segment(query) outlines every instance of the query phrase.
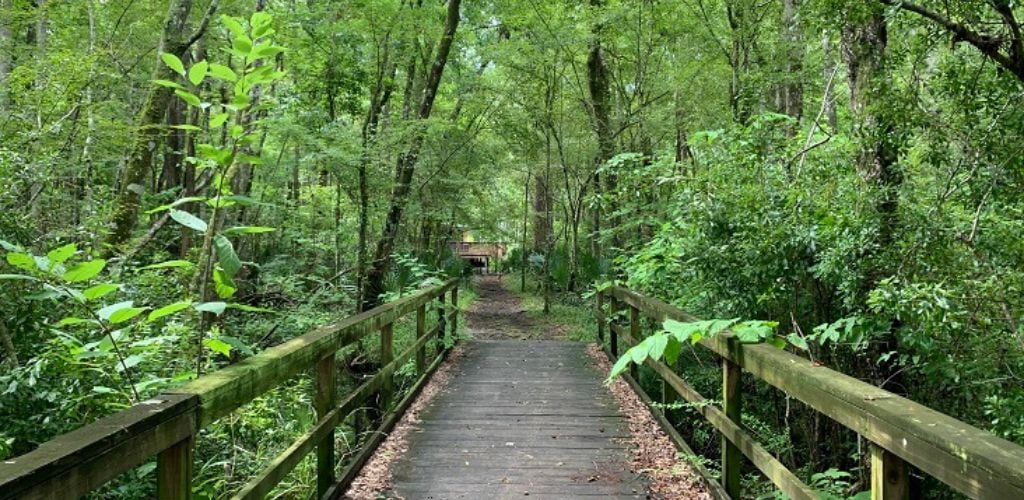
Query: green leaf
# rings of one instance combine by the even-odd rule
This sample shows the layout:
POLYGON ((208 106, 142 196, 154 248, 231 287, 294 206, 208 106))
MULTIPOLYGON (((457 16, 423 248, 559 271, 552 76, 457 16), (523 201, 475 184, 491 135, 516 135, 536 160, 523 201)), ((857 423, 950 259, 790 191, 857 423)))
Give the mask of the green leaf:
POLYGON ((284 47, 277 46, 265 46, 260 46, 256 49, 254 54, 256 58, 264 58, 271 57, 285 51, 284 47))
POLYGON ((228 28, 230 32, 236 36, 245 34, 245 30, 240 21, 236 18, 226 15, 222 15, 220 19, 223 25, 228 28))
POLYGON ((133 301, 125 301, 112 304, 104 307, 96 311, 96 315, 105 320, 109 320, 113 314, 119 311, 133 306, 133 301))
POLYGON ((209 64, 205 59, 192 65, 188 73, 188 79, 193 85, 198 86, 202 83, 207 74, 209 64))
POLYGON ((229 308, 238 310, 246 312, 274 313, 275 311, 271 309, 264 308, 258 307, 242 304, 235 303, 231 303, 226 306, 229 308))
POLYGON ((227 343, 216 338, 210 338, 203 341, 204 345, 211 350, 226 357, 230 357, 230 353, 232 348, 230 344, 227 343))
POLYGON ((77 265, 64 273, 63 280, 70 282, 77 282, 86 281, 96 276, 105 268, 106 260, 102 259, 95 259, 77 265))
POLYGON ((0 239, 0 247, 10 252, 17 252, 23 250, 19 246, 11 243, 5 240, 0 239))
POLYGON ((271 232, 275 231, 276 229, 271 227, 253 226, 238 226, 223 230, 222 234, 229 236, 247 234, 255 234, 271 232))
POLYGON ((215 290, 219 298, 224 299, 232 297, 236 293, 237 288, 231 277, 226 274, 220 266, 217 266, 214 270, 213 276, 215 285, 215 290))
POLYGON ((37 267, 35 259, 30 254, 15 252, 9 252, 6 256, 6 261, 11 265, 15 267, 29 272, 36 271, 37 267))
POLYGON ((189 105, 195 107, 201 107, 201 101, 198 96, 194 94, 184 90, 175 90, 175 94, 183 100, 189 105))
POLYGON ((673 336, 668 336, 668 340, 664 352, 664 361, 670 366, 675 365, 682 350, 683 344, 673 336))
POLYGON ((790 344, 797 348, 805 351, 809 349, 808 345, 805 339, 801 336, 795 333, 789 333, 786 338, 790 344))
POLYGON ((78 324, 91 322, 91 320, 75 317, 65 317, 56 324, 61 327, 66 326, 78 324))
POLYGON ((0 274, 0 280, 13 280, 36 281, 40 281, 39 279, 31 276, 22 275, 14 274, 0 274))
POLYGON ((52 250, 47 253, 47 257, 52 264, 60 264, 66 261, 77 252, 77 246, 73 243, 71 243, 52 250))
POLYGON ((209 121, 209 127, 212 129, 220 128, 226 122, 229 117, 229 113, 219 113, 212 116, 209 121))
POLYGON ((175 55, 170 53, 162 53, 160 57, 167 66, 174 71, 180 75, 184 76, 185 72, 184 67, 181 60, 175 55))
POLYGON ((229 67, 224 65, 214 63, 209 65, 209 75, 215 78, 227 81, 234 82, 238 80, 237 74, 229 67))
POLYGON ((250 25, 254 28, 262 28, 268 26, 272 21, 273 17, 265 11, 256 11, 251 15, 250 20, 250 25))
POLYGON ((229 278, 233 278, 241 268, 242 264, 239 258, 235 252, 229 239, 221 234, 217 234, 214 239, 214 246, 216 250, 219 264, 229 278))
POLYGON ((146 308, 134 307, 126 307, 118 310, 110 315, 108 321, 113 324, 117 324, 125 322, 135 317, 144 312, 146 308))
POLYGON ((186 124, 180 124, 178 125, 172 125, 171 128, 181 130, 189 131, 194 132, 198 132, 202 130, 200 127, 194 125, 186 124))
POLYGON ((103 283, 88 288, 83 291, 83 295, 86 300, 92 300, 100 298, 120 288, 119 285, 111 283, 103 283))
POLYGON ((247 56, 252 50, 252 40, 244 34, 240 35, 236 34, 233 40, 232 47, 233 51, 243 56, 247 56))
POLYGON ((137 354, 132 354, 124 359, 123 362, 117 363, 117 371, 124 371, 125 369, 129 369, 139 364, 145 360, 144 356, 137 354))
POLYGON ((170 214, 171 218, 180 224, 196 231, 205 233, 207 230, 207 224, 202 220, 187 212, 175 209, 171 209, 170 214))
POLYGON ((179 83, 168 80, 156 79, 155 80, 151 80, 151 82, 157 85, 174 89, 178 89, 183 90, 186 88, 179 83))
POLYGON ((631 360, 630 356, 621 356, 616 362, 609 373, 606 383, 611 383, 612 380, 622 374, 627 368, 631 360))
POLYGON ((647 339, 651 344, 649 355, 652 359, 661 360, 668 343, 669 335, 662 333, 656 333, 647 339))
POLYGON ((210 312, 218 316, 223 313, 227 306, 226 302, 215 301, 217 302, 207 302, 194 305, 194 309, 201 312, 210 312))
POLYGON ((206 201, 208 198, 201 196, 190 196, 181 198, 169 204, 162 205, 149 210, 144 213, 151 214, 170 209, 178 206, 184 204, 194 202, 202 201, 206 201))
POLYGON ((159 263, 150 265, 140 268, 140 270, 162 269, 169 268, 190 268, 194 265, 192 262, 185 260, 170 260, 163 262, 159 263))
POLYGON ((192 305, 192 301, 188 300, 183 300, 166 305, 151 312, 148 316, 147 321, 153 321, 186 309, 192 305))

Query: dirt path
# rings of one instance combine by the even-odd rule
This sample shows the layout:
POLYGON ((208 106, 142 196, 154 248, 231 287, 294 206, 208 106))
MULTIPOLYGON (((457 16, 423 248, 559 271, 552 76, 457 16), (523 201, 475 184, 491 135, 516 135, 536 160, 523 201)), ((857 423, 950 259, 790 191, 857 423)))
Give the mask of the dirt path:
POLYGON ((482 340, 563 340, 565 336, 565 328, 538 318, 531 317, 519 297, 504 287, 502 280, 509 278, 492 275, 477 276, 475 283, 479 297, 466 313, 468 329, 474 338, 482 340))

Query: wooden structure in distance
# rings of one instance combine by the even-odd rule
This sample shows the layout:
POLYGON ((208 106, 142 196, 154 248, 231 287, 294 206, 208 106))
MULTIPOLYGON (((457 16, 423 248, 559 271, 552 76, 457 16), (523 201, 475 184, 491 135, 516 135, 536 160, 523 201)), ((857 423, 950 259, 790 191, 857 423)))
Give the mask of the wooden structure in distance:
POLYGON ((493 271, 497 271, 497 265, 500 260, 504 259, 507 253, 507 244, 502 242, 481 242, 453 241, 448 243, 449 249, 456 255, 469 262, 474 269, 480 269, 484 274, 488 274, 493 271))

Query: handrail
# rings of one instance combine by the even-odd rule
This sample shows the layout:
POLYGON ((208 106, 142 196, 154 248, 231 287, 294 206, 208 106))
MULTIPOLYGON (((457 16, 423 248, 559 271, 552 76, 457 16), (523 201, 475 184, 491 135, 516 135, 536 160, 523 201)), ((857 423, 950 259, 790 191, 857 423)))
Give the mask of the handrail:
POLYGON ((240 492, 239 497, 254 498, 268 491, 316 447, 318 497, 336 487, 333 430, 348 414, 376 392, 386 401, 392 397, 394 372, 414 356, 420 378, 412 392, 418 390, 445 354, 442 339, 450 326, 450 335, 455 338, 458 310, 458 279, 454 279, 307 333, 251 357, 46 442, 32 452, 0 463, 0 498, 76 498, 99 487, 124 472, 157 456, 157 494, 160 499, 190 498, 194 441, 201 429, 301 373, 314 369, 314 397, 317 420, 312 429, 286 450, 240 492), (382 369, 341 401, 335 402, 335 351, 380 331, 382 369), (392 333, 395 320, 415 311, 417 341, 397 358, 393 356, 392 333), (428 332, 425 325, 427 306, 437 299, 438 323, 428 332), (431 338, 439 342, 435 359, 428 367, 424 348, 431 338), (450 291, 453 311, 445 315, 445 295, 450 291))
MULTIPOLYGON (((723 407, 699 404, 699 411, 723 436, 722 486, 732 498, 739 497, 739 458, 744 455, 785 493, 793 498, 817 498, 816 493, 794 475, 744 431, 740 422, 740 379, 744 371, 783 391, 862 436, 871 443, 871 476, 872 498, 906 498, 910 491, 907 462, 971 498, 1024 498, 1024 448, 987 432, 897 395, 771 346, 760 344, 741 344, 729 333, 701 339, 700 343, 723 360, 723 407)), ((640 313, 655 320, 696 321, 693 316, 663 302, 615 285, 597 294, 598 335, 603 344, 604 326, 608 325, 610 354, 617 358, 620 339, 632 346, 642 340, 637 319, 640 313), (623 308, 630 309, 630 329, 615 323, 615 313, 623 308), (606 313, 603 306, 607 297, 610 311, 606 313)), ((659 361, 648 360, 646 364, 674 391, 690 402, 707 401, 668 366, 659 361)))

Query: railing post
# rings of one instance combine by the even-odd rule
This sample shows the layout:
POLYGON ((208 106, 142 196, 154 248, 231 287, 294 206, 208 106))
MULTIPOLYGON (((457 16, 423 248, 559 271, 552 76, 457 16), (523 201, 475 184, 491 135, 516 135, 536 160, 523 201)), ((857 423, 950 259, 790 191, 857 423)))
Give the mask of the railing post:
POLYGON ((458 297, 458 286, 454 286, 451 293, 451 298, 453 310, 452 318, 450 326, 450 334, 453 344, 457 336, 457 327, 459 310, 458 297))
MULTIPOLYGON (((421 305, 417 308, 416 323, 416 338, 418 342, 426 333, 425 321, 426 315, 426 305, 421 305)), ((415 360, 417 373, 421 375, 425 372, 426 367, 425 344, 416 350, 415 360)))
POLYGON ((444 353, 444 339, 447 326, 446 327, 445 308, 445 294, 441 293, 438 298, 437 316, 438 326, 436 334, 437 335, 436 352, 438 354, 444 353))
MULTIPOLYGON (((382 326, 380 332, 381 349, 380 358, 380 363, 382 369, 393 361, 393 324, 389 323, 382 326)), ((381 411, 381 415, 386 414, 392 397, 393 389, 393 372, 386 376, 382 382, 380 391, 381 411)))
POLYGON ((610 320, 609 333, 609 346, 611 357, 611 361, 614 363, 618 358, 618 333, 612 325, 615 325, 616 316, 618 311, 619 304, 617 299, 612 295, 610 299, 609 316, 610 320))
MULTIPOLYGON (((681 401, 681 397, 670 385, 664 378, 660 378, 661 384, 661 402, 666 405, 674 404, 681 401)), ((679 417, 679 411, 666 408, 663 408, 662 412, 668 422, 674 427, 676 426, 676 422, 679 417)), ((678 373, 677 367, 675 366, 668 365, 673 373, 678 373)))
POLYGON ((194 436, 189 437, 160 452, 157 457, 157 499, 162 500, 185 500, 191 498, 191 484, 193 469, 194 436))
MULTIPOLYGON (((315 368, 314 403, 317 419, 321 419, 332 410, 335 403, 336 383, 336 354, 332 351, 318 361, 315 368)), ((317 446, 317 484, 318 498, 323 496, 334 483, 335 478, 334 469, 334 430, 332 429, 317 446)))
MULTIPOLYGON (((629 306, 630 314, 630 335, 632 344, 630 346, 638 344, 642 341, 641 337, 640 320, 640 312, 638 308, 632 305, 629 306)), ((638 366, 634 363, 630 363, 630 374, 635 381, 639 382, 638 366)))
MULTIPOLYGON (((722 361, 723 375, 723 388, 722 392, 723 410, 728 418, 738 425, 741 425, 741 366, 728 358, 723 357, 722 361)), ((723 435, 722 440, 722 485, 731 498, 740 498, 741 490, 740 474, 741 460, 741 453, 738 447, 723 435)), ((731 357, 736 360, 740 354, 737 339, 729 337, 727 341, 731 357)))
POLYGON ((881 447, 872 443, 870 447, 871 453, 871 500, 904 500, 909 498, 909 479, 908 468, 905 462, 900 458, 881 447))
POLYGON ((600 346, 603 346, 604 342, 604 337, 605 319, 603 315, 604 311, 604 292, 599 290, 596 294, 596 306, 595 317, 597 321, 597 339, 600 346))

